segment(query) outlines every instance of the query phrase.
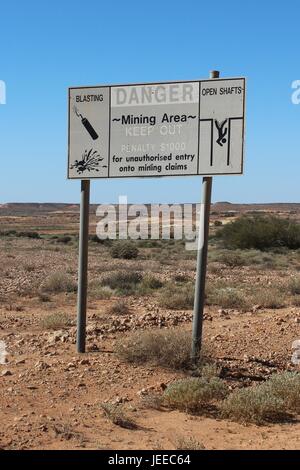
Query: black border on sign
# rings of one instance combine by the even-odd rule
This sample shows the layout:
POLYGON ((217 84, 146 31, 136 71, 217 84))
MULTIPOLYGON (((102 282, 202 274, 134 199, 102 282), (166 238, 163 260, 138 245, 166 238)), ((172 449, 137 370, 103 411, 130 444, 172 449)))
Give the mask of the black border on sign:
POLYGON ((110 178, 110 156, 111 138, 111 89, 110 87, 108 92, 109 94, 109 99, 108 97, 109 103, 109 128, 108 145, 108 174, 107 178, 110 178))
POLYGON ((72 179, 74 178, 70 178, 69 174, 70 170, 70 93, 71 89, 69 87, 68 92, 68 162, 67 175, 67 179, 72 179))
POLYGON ((245 84, 246 80, 245 77, 233 77, 227 78, 223 77, 218 79, 188 80, 170 81, 137 83, 117 84, 110 85, 106 84, 87 86, 69 87, 68 90, 68 159, 67 180, 86 180, 109 179, 117 179, 138 178, 142 179, 149 178, 168 178, 192 176, 217 176, 242 175, 244 166, 244 150, 245 118, 245 91, 246 93, 245 84), (199 95, 198 128, 198 154, 197 173, 172 175, 151 175, 143 176, 139 175, 123 176, 109 176, 110 164, 110 147, 111 125, 111 88, 117 87, 166 84, 172 84, 175 83, 199 83, 199 95), (200 94, 201 84, 204 82, 236 81, 234 80, 243 80, 243 118, 242 141, 242 150, 241 171, 233 173, 199 173, 199 161, 200 139, 200 94), (70 169, 70 90, 93 89, 95 88, 109 88, 109 137, 108 152, 109 150, 108 159, 108 176, 82 177, 83 176, 73 177, 69 177, 70 169))
MULTIPOLYGON (((243 115, 239 117, 237 117, 229 118, 234 120, 237 119, 242 119, 243 121, 242 134, 242 151, 241 166, 241 170, 240 172, 232 173, 198 173, 199 176, 216 176, 243 175, 244 167, 244 156, 245 134, 245 106, 246 84, 246 78, 244 77, 229 78, 227 79, 223 77, 219 78, 213 79, 205 79, 200 81, 200 83, 205 82, 211 82, 209 83, 225 80, 242 80, 243 82, 243 115)), ((209 121, 213 118, 208 118, 210 119, 201 119, 200 122, 203 121, 209 121)), ((198 163, 199 161, 199 152, 198 154, 198 163)), ((200 135, 199 137, 199 142, 200 140, 200 135)), ((212 140, 212 136, 211 134, 211 138, 212 140)))

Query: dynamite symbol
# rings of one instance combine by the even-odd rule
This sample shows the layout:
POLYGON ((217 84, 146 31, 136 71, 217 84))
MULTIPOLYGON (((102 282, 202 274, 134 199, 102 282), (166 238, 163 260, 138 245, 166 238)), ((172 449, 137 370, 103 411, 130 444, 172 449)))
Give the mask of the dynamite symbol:
POLYGON ((83 125, 89 134, 92 138, 94 140, 98 139, 99 136, 87 118, 83 117, 81 113, 79 113, 78 108, 75 106, 74 105, 73 109, 75 113, 81 120, 82 125, 83 125))

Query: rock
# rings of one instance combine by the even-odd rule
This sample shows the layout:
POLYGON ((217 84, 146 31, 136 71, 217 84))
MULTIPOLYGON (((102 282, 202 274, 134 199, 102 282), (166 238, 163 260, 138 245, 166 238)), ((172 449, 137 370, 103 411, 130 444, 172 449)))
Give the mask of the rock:
POLYGON ((211 336, 210 338, 212 341, 217 340, 218 340, 222 339, 222 335, 218 334, 214 336, 211 336))
POLYGON ((220 316, 227 315, 227 311, 224 309, 220 309, 219 308, 218 313, 220 316))
POLYGON ((19 359, 21 360, 16 360, 15 363, 17 365, 25 364, 25 359, 19 359))
POLYGON ((115 404, 119 404, 124 403, 129 401, 128 397, 124 396, 126 397, 118 397, 110 403, 115 404))
POLYGON ((7 376, 11 376, 12 374, 12 372, 10 370, 6 369, 2 371, 1 374, 2 377, 7 376))
POLYGON ((255 313, 262 308, 262 306, 258 304, 256 305, 254 305, 251 310, 252 313, 255 313))
POLYGON ((83 359, 79 361, 79 364, 82 365, 90 365, 90 363, 89 359, 83 359))
POLYGON ((168 386, 164 383, 162 382, 157 384, 159 389, 165 390, 167 387, 168 386))
POLYGON ((49 344, 53 344, 59 341, 68 334, 62 330, 59 330, 52 333, 48 336, 48 342, 49 344))
POLYGON ((46 363, 41 361, 38 361, 35 365, 34 367, 39 370, 42 371, 40 370, 45 370, 51 367, 46 363))
POLYGON ((77 367, 76 366, 74 363, 71 362, 67 364, 66 369, 67 370, 73 369, 77 367))
POLYGON ((138 391, 137 394, 139 396, 144 396, 155 390, 155 387, 154 386, 150 386, 145 388, 144 388, 138 391))

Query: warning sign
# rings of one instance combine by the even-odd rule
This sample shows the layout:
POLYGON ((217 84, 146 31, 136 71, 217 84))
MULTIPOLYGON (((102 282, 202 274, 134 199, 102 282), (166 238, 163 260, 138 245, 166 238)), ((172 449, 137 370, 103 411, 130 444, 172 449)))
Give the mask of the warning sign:
POLYGON ((69 89, 69 144, 68 177, 81 179, 98 178, 169 176, 188 175, 242 174, 243 164, 245 78, 180 82, 123 85, 69 89))

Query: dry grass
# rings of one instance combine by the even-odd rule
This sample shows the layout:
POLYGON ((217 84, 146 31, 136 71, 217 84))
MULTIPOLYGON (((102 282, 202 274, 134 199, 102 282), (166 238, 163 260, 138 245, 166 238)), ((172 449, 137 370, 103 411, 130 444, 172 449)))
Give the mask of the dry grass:
POLYGON ((200 373, 201 377, 208 379, 213 379, 211 378, 219 377, 222 369, 215 364, 204 364, 200 369, 200 373))
POLYGON ((103 287, 101 282, 99 280, 95 279, 89 283, 88 290, 88 295, 92 297, 93 298, 100 300, 106 300, 111 298, 113 291, 108 287, 103 287))
POLYGON ((144 407, 150 409, 161 410, 162 406, 162 395, 159 393, 151 392, 153 393, 150 393, 141 397, 141 400, 144 407))
POLYGON ((178 284, 179 285, 170 284, 163 288, 160 293, 159 299, 159 303, 161 307, 172 309, 192 309, 194 302, 194 290, 195 288, 193 283, 189 283, 184 285, 178 284))
POLYGON ((60 440, 64 440, 68 441, 74 439, 78 440, 82 446, 83 448, 84 446, 84 440, 82 434, 74 430, 71 424, 67 423, 55 423, 57 424, 53 424, 53 430, 56 437, 60 438, 60 440))
POLYGON ((118 300, 115 302, 110 306, 108 308, 106 311, 106 313, 113 315, 125 315, 129 313, 129 308, 125 301, 121 300, 118 300))
POLYGON ((123 405, 117 404, 107 403, 103 403, 101 406, 104 412, 106 417, 114 424, 127 429, 137 429, 137 425, 125 412, 122 406, 123 405))
POLYGON ((150 274, 147 274, 142 280, 139 286, 138 293, 141 295, 145 295, 150 294, 155 290, 162 288, 163 284, 158 278, 150 274))
POLYGON ((193 437, 190 437, 181 436, 177 437, 174 443, 175 449, 178 450, 205 450, 205 446, 203 444, 193 437))
POLYGON ((268 308, 275 309, 283 307, 285 304, 285 300, 283 294, 278 288, 273 288, 272 287, 268 288, 256 289, 253 295, 253 299, 252 304, 258 304, 265 308, 268 308))
POLYGON ((57 312, 56 313, 52 313, 43 318, 42 317, 41 324, 42 328, 46 329, 50 329, 54 330, 66 328, 72 325, 72 320, 70 316, 65 313, 57 312))
POLYGON ((235 287, 226 287, 212 286, 208 285, 206 290, 207 304, 210 305, 217 305, 223 308, 226 308, 242 310, 247 310, 251 307, 251 303, 243 291, 235 287))
POLYGON ((291 299, 291 304, 297 307, 300 307, 300 296, 298 295, 294 295, 291 299))
POLYGON ((39 300, 42 302, 49 302, 51 301, 51 297, 45 292, 39 292, 38 295, 39 300))
POLYGON ((62 272, 54 272, 46 279, 42 287, 42 290, 46 292, 54 293, 67 292, 75 292, 77 289, 77 284, 71 277, 66 274, 62 272))
MULTIPOLYGON (((191 365, 191 361, 190 357, 191 351, 191 332, 177 329, 175 330, 164 330, 142 331, 134 332, 116 343, 115 349, 119 358, 128 362, 137 363, 143 363, 147 362, 173 369, 188 369, 191 365)), ((202 357, 200 363, 205 359, 202 357)))

